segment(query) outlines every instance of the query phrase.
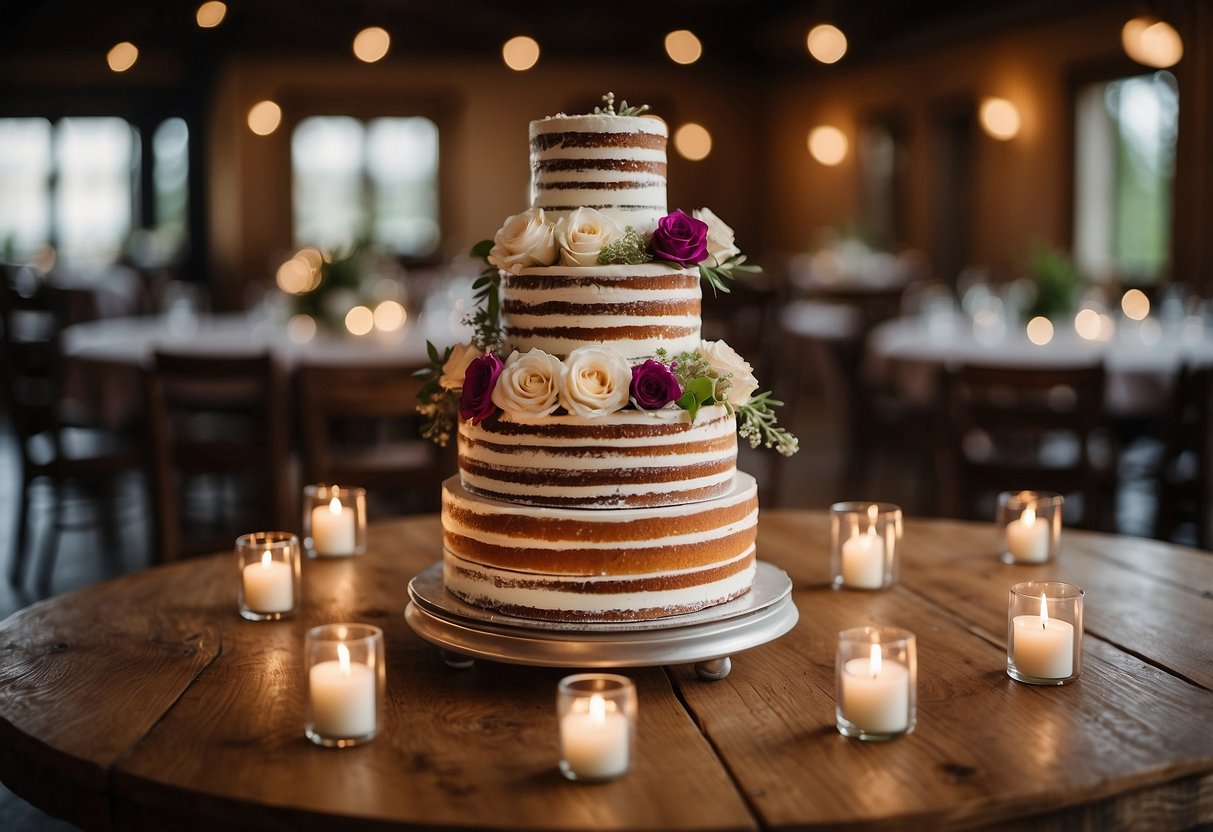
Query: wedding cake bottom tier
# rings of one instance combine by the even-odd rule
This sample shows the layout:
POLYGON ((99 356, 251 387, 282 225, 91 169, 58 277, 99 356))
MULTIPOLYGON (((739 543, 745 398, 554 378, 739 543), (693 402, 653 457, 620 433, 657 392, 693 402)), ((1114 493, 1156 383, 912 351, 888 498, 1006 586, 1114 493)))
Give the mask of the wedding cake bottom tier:
POLYGON ((517 616, 559 621, 622 621, 651 619, 696 611, 744 595, 753 585, 758 508, 757 487, 753 477, 738 472, 730 490, 721 497, 686 505, 639 509, 603 510, 536 508, 476 496, 463 489, 457 476, 447 480, 443 487, 444 581, 447 589, 465 602, 517 616))

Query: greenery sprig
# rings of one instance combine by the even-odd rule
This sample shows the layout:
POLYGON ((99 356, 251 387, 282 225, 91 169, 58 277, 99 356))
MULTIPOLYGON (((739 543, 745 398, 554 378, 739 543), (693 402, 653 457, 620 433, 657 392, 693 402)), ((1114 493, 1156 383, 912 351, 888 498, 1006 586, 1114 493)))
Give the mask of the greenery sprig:
POLYGON ((603 265, 619 264, 624 265, 638 265, 653 261, 652 257, 648 250, 648 241, 646 237, 631 226, 627 226, 623 235, 601 249, 597 259, 598 264, 603 265))
POLYGON ((467 316, 463 322, 473 327, 472 343, 484 352, 495 352, 504 342, 504 332, 500 324, 500 273, 497 268, 488 263, 488 256, 493 246, 493 240, 483 240, 472 247, 471 255, 485 261, 486 267, 473 283, 474 297, 476 304, 476 310, 467 316))
POLYGON ((638 116, 650 110, 649 105, 630 106, 625 99, 620 101, 620 108, 617 113, 614 106, 615 97, 613 92, 609 92, 601 97, 605 103, 606 107, 595 107, 593 113, 600 115, 638 116))
POLYGON ((422 437, 430 440, 441 447, 446 447, 454 430, 454 414, 457 409, 456 391, 447 390, 440 385, 439 381, 446 363, 450 358, 454 348, 450 345, 441 354, 432 342, 427 341, 428 366, 416 371, 413 375, 425 382, 417 395, 418 402, 417 411, 428 420, 422 427, 421 432, 422 437))
POLYGON ((777 418, 772 408, 782 406, 784 402, 773 399, 770 390, 752 396, 749 401, 736 409, 739 436, 749 441, 751 448, 756 448, 761 444, 768 448, 773 448, 786 457, 794 455, 798 450, 798 439, 784 428, 777 425, 777 418))
POLYGON ((761 273, 763 269, 759 266, 746 264, 746 255, 738 254, 720 263, 711 266, 707 262, 699 264, 700 279, 705 282, 716 292, 730 293, 727 283, 735 279, 740 275, 751 275, 761 273))

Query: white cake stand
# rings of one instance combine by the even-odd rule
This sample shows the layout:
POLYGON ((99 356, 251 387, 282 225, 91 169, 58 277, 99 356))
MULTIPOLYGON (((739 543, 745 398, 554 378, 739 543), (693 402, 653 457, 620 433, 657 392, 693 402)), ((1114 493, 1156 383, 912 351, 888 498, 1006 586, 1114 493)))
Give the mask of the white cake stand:
POLYGON ((642 622, 562 623, 520 618, 470 606, 444 590, 441 561, 420 572, 408 585, 409 602, 405 610, 406 621, 417 635, 442 649, 445 662, 454 667, 470 667, 475 659, 534 666, 587 668, 638 667, 694 662, 697 674, 703 679, 724 679, 731 670, 731 654, 769 642, 789 631, 798 619, 798 611, 792 600, 790 576, 775 566, 758 561, 753 591, 735 601, 693 613, 642 622))

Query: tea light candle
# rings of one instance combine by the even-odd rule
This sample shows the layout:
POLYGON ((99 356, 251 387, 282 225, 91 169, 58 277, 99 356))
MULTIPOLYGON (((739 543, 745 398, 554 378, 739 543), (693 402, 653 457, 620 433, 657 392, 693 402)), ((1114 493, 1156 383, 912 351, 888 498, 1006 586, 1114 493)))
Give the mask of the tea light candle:
POLYGON ((877 534, 876 527, 877 505, 871 505, 868 510, 869 527, 865 534, 855 533, 843 543, 841 554, 841 569, 844 586, 865 589, 880 589, 884 582, 886 552, 883 539, 877 534))
POLYGON ((844 717, 862 731, 877 734, 892 734, 906 730, 909 723, 909 671, 899 663, 882 661, 880 645, 873 643, 869 658, 857 658, 846 661, 841 679, 842 683, 841 709, 844 717))
POLYGON ((351 662, 349 648, 344 644, 337 644, 338 660, 321 661, 312 666, 309 673, 309 692, 311 699, 313 728, 316 733, 328 737, 362 737, 373 733, 376 728, 376 681, 374 671, 365 664, 351 662))
POLYGON ((291 566, 287 563, 273 559, 271 552, 267 549, 259 562, 250 563, 244 567, 242 573, 245 604, 252 610, 261 613, 277 613, 290 611, 294 606, 293 580, 294 576, 291 566))
POLYGON ((1068 622, 1048 616, 1046 595, 1042 593, 1040 599, 1040 615, 1017 615, 1013 620, 1012 659, 1016 668, 1021 674, 1042 679, 1065 679, 1074 674, 1074 626, 1068 622))
POLYGON ((338 497, 334 496, 328 504, 317 506, 311 512, 311 535, 316 553, 320 555, 333 556, 346 556, 354 554, 356 537, 355 532, 355 512, 344 507, 338 497))
POLYGON ((1024 510, 1020 518, 1010 521, 1005 529, 1007 549, 1016 562, 1041 563, 1048 559, 1049 547, 1049 529, 1047 523, 1038 522, 1034 508, 1030 507, 1024 510))
POLYGON ((573 710, 562 717, 560 723, 560 736, 563 759, 578 779, 601 780, 620 776, 628 770, 630 754, 630 724, 626 715, 608 706, 603 696, 595 693, 589 697, 587 710, 573 710))

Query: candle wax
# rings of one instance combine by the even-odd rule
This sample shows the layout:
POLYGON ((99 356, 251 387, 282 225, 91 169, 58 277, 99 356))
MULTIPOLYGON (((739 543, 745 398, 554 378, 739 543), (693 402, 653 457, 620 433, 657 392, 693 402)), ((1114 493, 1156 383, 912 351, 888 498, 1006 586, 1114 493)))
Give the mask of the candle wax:
POLYGON ((245 605, 251 610, 261 613, 278 613, 287 612, 294 608, 293 587, 293 571, 290 564, 281 561, 269 560, 247 564, 243 569, 242 574, 245 605))
POLYGON ((600 720, 587 712, 571 712, 562 717, 560 727, 562 757, 573 774, 582 779, 606 779, 619 776, 626 772, 629 766, 630 724, 625 714, 615 711, 607 711, 600 720))
POLYGON ((844 718, 863 732, 875 734, 891 734, 906 730, 909 725, 909 670, 902 665, 888 660, 881 662, 880 673, 874 677, 871 673, 871 660, 867 658, 856 658, 846 661, 842 678, 842 694, 841 711, 844 718))
POLYGON ((1013 620, 1013 641, 1011 653, 1015 668, 1023 675, 1043 679, 1064 679, 1073 675, 1074 661, 1073 651, 1074 643, 1074 628, 1072 624, 1051 617, 1044 620, 1043 627, 1041 615, 1017 615, 1013 620))
POLYGON ((1031 524, 1021 518, 1009 521, 1005 530, 1007 551, 1016 562, 1031 563, 1042 563, 1048 559, 1049 547, 1049 524, 1037 518, 1031 524))
POLYGON ((314 549, 317 554, 327 556, 348 556, 354 554, 356 538, 355 531, 355 511, 338 503, 335 507, 331 504, 316 506, 311 512, 311 533, 314 549))
POLYGON ((376 728, 376 696, 375 673, 367 664, 351 663, 344 669, 339 661, 331 660, 314 664, 309 673, 309 688, 312 710, 312 728, 315 733, 327 738, 355 738, 372 734, 376 728))
POLYGON ((885 560, 885 549, 884 542, 879 535, 870 532, 853 535, 843 543, 841 555, 841 572, 844 586, 863 589, 879 589, 884 584, 885 560))

